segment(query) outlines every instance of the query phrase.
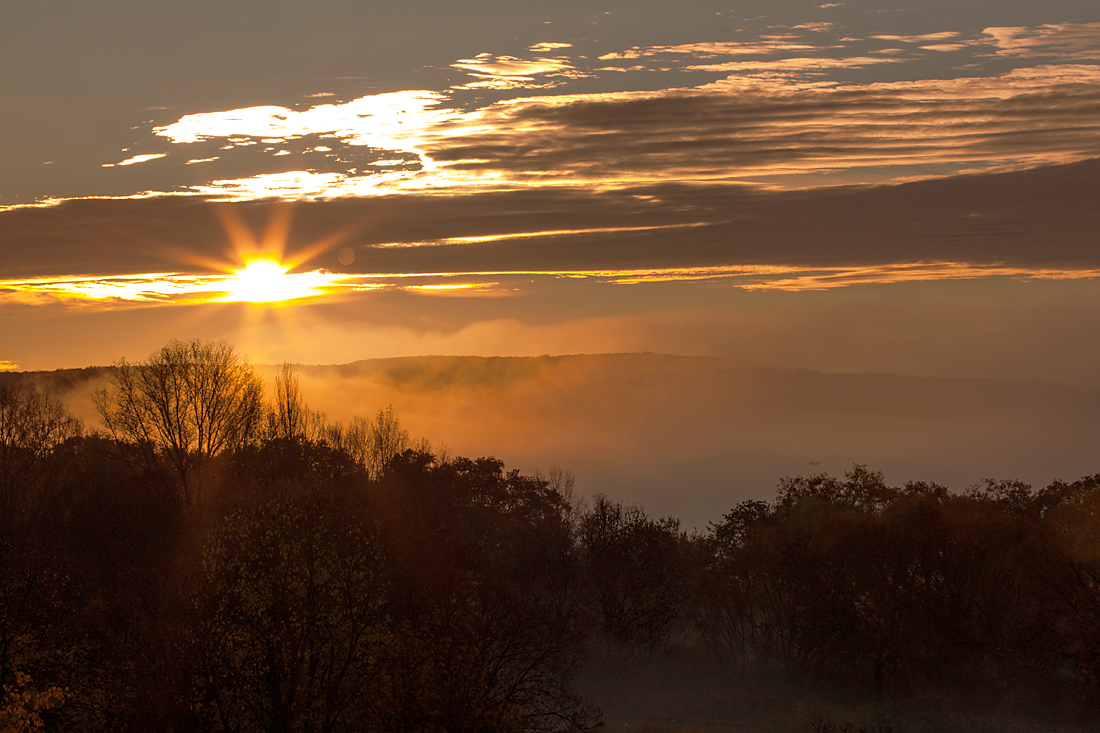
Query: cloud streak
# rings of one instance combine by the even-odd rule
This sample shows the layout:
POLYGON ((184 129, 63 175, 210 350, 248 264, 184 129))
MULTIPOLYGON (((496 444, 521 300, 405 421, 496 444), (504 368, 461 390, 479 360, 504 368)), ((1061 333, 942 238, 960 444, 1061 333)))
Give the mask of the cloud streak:
MULTIPOLYGON (((249 145, 257 138, 272 144, 308 137, 367 150, 358 167, 342 170, 303 169, 238 178, 223 178, 191 187, 196 192, 244 200, 273 196, 295 199, 372 195, 388 191, 504 188, 534 184, 620 186, 667 180, 759 183, 784 187, 826 172, 895 169, 894 177, 1070 162, 1100 155, 1100 66, 1088 64, 1039 65, 991 76, 897 82, 843 83, 822 79, 826 71, 899 63, 900 56, 732 61, 687 65, 686 70, 728 73, 725 78, 699 87, 657 91, 521 97, 466 111, 450 108, 441 94, 424 91, 366 97, 341 105, 322 105, 303 112, 274 107, 191 115, 156 131, 175 145, 222 138, 231 145, 249 145)), ((469 64, 486 71, 486 78, 523 80, 537 62, 469 64)), ((933 48, 932 53, 953 50, 950 44, 933 48)))
MULTIPOLYGON (((117 201, 76 201, 54 207, 0 212, 0 281, 77 276, 89 278, 164 273, 219 278, 240 265, 238 252, 276 251, 284 261, 299 262, 293 273, 323 270, 339 276, 378 276, 383 283, 390 274, 521 273, 553 274, 636 271, 636 275, 714 268, 776 267, 799 273, 951 263, 993 275, 1028 277, 1040 272, 1091 272, 1100 268, 1094 233, 1100 229, 1100 209, 1094 206, 1100 161, 1085 161, 1074 165, 916 181, 901 185, 770 192, 725 185, 654 184, 595 192, 583 187, 557 187, 448 196, 407 193, 350 200, 275 205, 259 202, 213 204, 198 197, 117 201), (347 265, 336 256, 343 247, 355 256, 347 265)), ((951 278, 950 268, 937 266, 936 273, 951 278)))
MULTIPOLYGON (((759 181, 764 177, 807 175, 826 170, 939 165, 944 173, 967 167, 1064 163, 1100 155, 1100 66, 1046 66, 1009 72, 996 77, 845 85, 790 90, 786 81, 731 76, 706 88, 647 94, 528 98, 495 105, 479 114, 480 130, 452 138, 438 137, 423 148, 441 170, 461 170, 492 178, 531 182, 557 180, 603 183, 667 180, 759 181)), ((781 63, 782 69, 802 68, 802 60, 781 63)), ((766 62, 751 62, 752 68, 766 68, 766 62)))
POLYGON ((985 35, 992 37, 997 48, 997 55, 1021 58, 1053 58, 1076 62, 1100 60, 1100 23, 1063 23, 1043 25, 1037 28, 1017 27, 992 27, 985 29, 985 35))
MULTIPOLYGON (((498 56, 488 52, 482 53, 471 59, 461 59, 450 66, 462 70, 474 77, 477 81, 453 87, 455 89, 479 89, 550 88, 561 82, 538 82, 537 77, 556 77, 579 78, 587 75, 577 70, 566 58, 539 57, 527 60, 508 55, 498 56)), ((541 44, 552 47, 568 47, 568 44, 541 44)))
POLYGON ((535 185, 580 186, 607 190, 670 180, 794 188, 832 184, 841 173, 848 182, 875 183, 974 170, 1007 169, 1069 162, 1100 155, 1100 23, 1064 23, 1035 26, 990 26, 979 32, 945 28, 929 33, 888 32, 853 36, 839 20, 733 29, 730 39, 606 49, 591 41, 541 42, 511 53, 487 51, 439 67, 464 76, 439 86, 340 99, 333 91, 305 94, 298 106, 265 105, 190 113, 151 128, 157 146, 120 162, 100 163, 113 176, 163 176, 170 170, 186 171, 176 187, 137 187, 131 195, 189 192, 242 201, 273 197, 300 200, 369 196, 395 192, 432 192, 447 195, 466 190, 510 190, 535 185))
MULTIPOLYGON (((1072 269, 1026 268, 946 262, 806 269, 786 266, 728 266, 586 270, 520 270, 346 274, 311 271, 289 275, 280 297, 269 299, 272 307, 284 306, 293 301, 320 300, 357 293, 402 290, 450 297, 507 296, 524 292, 529 277, 584 280, 611 285, 705 282, 751 291, 818 291, 855 286, 1000 277, 1021 280, 1071 280, 1100 278, 1100 269, 1072 269)), ((137 276, 46 278, 0 281, 0 305, 72 305, 97 308, 251 302, 258 300, 254 295, 242 291, 235 277, 190 276, 177 273, 157 273, 137 276)))

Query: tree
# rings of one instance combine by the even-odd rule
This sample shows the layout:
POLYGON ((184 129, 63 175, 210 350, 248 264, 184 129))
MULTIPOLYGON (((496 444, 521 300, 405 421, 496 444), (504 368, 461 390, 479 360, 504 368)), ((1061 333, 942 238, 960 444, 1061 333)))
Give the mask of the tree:
POLYGON ((302 398, 299 381, 290 364, 284 363, 275 381, 275 404, 268 416, 268 438, 304 441, 319 441, 325 436, 326 422, 324 414, 309 408, 302 398))
POLYGON ((23 733, 43 729, 45 724, 40 714, 62 704, 66 696, 66 691, 54 686, 40 692, 34 689, 30 677, 20 672, 16 672, 14 685, 4 685, 4 696, 0 704, 0 733, 23 733))
POLYGON ((767 560, 774 557, 769 548, 761 548, 760 535, 769 525, 770 511, 766 501, 747 500, 740 503, 717 524, 712 523, 710 536, 705 539, 704 549, 709 551, 696 574, 695 595, 701 602, 697 612, 697 622, 703 637, 721 659, 728 652, 741 661, 744 668, 752 657, 761 662, 770 650, 761 632, 767 627, 766 611, 775 605, 766 601, 775 599, 776 574, 770 571, 767 560))
POLYGON ((382 538, 392 559, 392 617, 403 626, 398 663, 387 677, 389 688, 383 696, 391 706, 392 730, 440 733, 484 733, 488 731, 589 731, 598 724, 596 713, 573 694, 569 683, 580 662, 583 638, 580 591, 566 501, 546 481, 503 469, 503 463, 491 458, 436 461, 431 454, 408 451, 393 458, 371 495, 382 538))
POLYGON ((411 447, 409 431, 401 426, 391 405, 384 410, 379 410, 373 422, 367 424, 364 459, 367 469, 371 476, 377 478, 391 458, 402 453, 411 447))
POLYGON ((206 624, 202 637, 201 669, 214 729, 233 731, 316 731, 320 733, 362 729, 373 704, 371 685, 379 670, 379 660, 392 641, 383 612, 385 591, 380 558, 369 522, 360 506, 333 496, 315 495, 246 506, 232 515, 206 548, 202 559, 206 624))
POLYGON ((109 385, 93 395, 94 404, 106 428, 115 438, 138 443, 158 452, 166 458, 181 480, 184 500, 189 504, 202 503, 206 489, 206 471, 210 458, 252 442, 258 434, 264 413, 262 383, 249 364, 240 357, 227 342, 202 342, 196 339, 189 342, 174 340, 142 362, 133 365, 122 358, 109 372, 109 385))
POLYGON ((595 614, 604 632, 611 638, 622 643, 647 648, 658 648, 665 643, 686 602, 686 585, 679 521, 671 518, 654 519, 637 506, 626 506, 597 494, 591 509, 581 516, 579 524, 580 543, 585 559, 585 569, 595 614))
POLYGON ((374 480, 379 479, 390 460, 408 450, 428 452, 429 446, 425 437, 412 441, 409 431, 402 427, 392 405, 379 411, 373 420, 355 416, 347 428, 338 423, 325 427, 323 440, 332 447, 345 451, 364 467, 369 477, 374 480))
POLYGON ((17 493, 25 488, 30 473, 36 464, 58 445, 83 433, 83 422, 71 415, 60 401, 33 390, 19 389, 10 385, 0 385, 0 514, 8 516, 17 493))

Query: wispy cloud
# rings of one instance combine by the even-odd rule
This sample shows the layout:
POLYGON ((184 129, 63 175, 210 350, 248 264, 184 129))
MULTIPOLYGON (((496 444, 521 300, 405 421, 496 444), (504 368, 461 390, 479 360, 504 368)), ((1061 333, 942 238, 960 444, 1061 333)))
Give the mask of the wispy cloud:
MULTIPOLYGON (((435 138, 422 149, 442 169, 461 170, 524 181, 561 179, 602 181, 687 180, 745 180, 753 177, 879 166, 1060 163, 1100 155, 1100 66, 1039 66, 991 77, 866 84, 807 85, 792 90, 788 79, 735 75, 702 88, 655 93, 528 98, 495 105, 478 113, 478 128, 460 136, 435 138)), ((800 70, 819 62, 797 60, 772 70, 800 70)))
POLYGON ((166 157, 168 153, 154 153, 150 154, 142 154, 133 156, 117 163, 102 164, 103 167, 128 166, 153 160, 166 157))
POLYGON ((956 38, 962 34, 952 31, 941 32, 918 35, 891 35, 883 34, 870 36, 871 38, 879 40, 888 40, 906 43, 921 44, 934 41, 943 41, 956 38))
POLYGON ((984 30, 985 35, 991 37, 998 50, 999 55, 1023 58, 1055 58, 1072 61, 1094 61, 1100 59, 1100 23, 1063 23, 1041 26, 1037 28, 1017 27, 991 27, 984 30))
MULTIPOLYGON (((655 283, 709 282, 751 291, 812 291, 873 284, 1000 277, 1024 280, 1064 280, 1100 278, 1100 269, 1068 269, 1030 268, 948 262, 935 262, 810 268, 779 265, 739 265, 605 269, 532 269, 453 272, 423 272, 344 274, 315 271, 289 275, 279 298, 259 298, 276 306, 299 300, 315 300, 365 292, 400 290, 440 296, 506 296, 522 292, 529 278, 574 279, 621 286, 655 283)), ((42 278, 0 281, 0 303, 38 306, 56 304, 98 309, 124 307, 213 303, 258 302, 256 295, 241 287, 239 276, 207 276, 176 273, 154 273, 130 276, 42 278)))
POLYGON ((441 92, 425 91, 404 91, 362 97, 347 103, 318 105, 301 112, 278 106, 263 106, 218 112, 189 114, 172 124, 154 128, 155 133, 174 144, 188 144, 224 138, 232 147, 259 142, 279 143, 308 136, 336 139, 348 145, 416 152, 418 137, 424 130, 444 125, 461 116, 458 111, 440 106, 447 99, 441 92))
POLYGON ((995 76, 863 84, 830 82, 816 77, 826 70, 892 62, 893 58, 793 59, 742 62, 696 67, 735 73, 702 87, 650 92, 543 96, 513 99, 469 111, 444 108, 438 94, 410 93, 401 101, 364 99, 315 115, 270 107, 186 118, 159 131, 177 142, 219 135, 232 142, 241 136, 322 134, 350 144, 414 155, 415 165, 388 169, 383 163, 360 173, 307 170, 216 180, 192 190, 242 199, 278 196, 293 199, 369 195, 388 190, 413 189, 451 190, 469 186, 505 187, 533 183, 632 185, 674 177, 686 181, 761 181, 763 177, 806 175, 829 170, 940 165, 944 173, 976 166, 1009 166, 1067 162, 1100 155, 1100 67, 1092 65, 1040 65, 995 76), (360 116, 354 109, 375 110, 360 116))
MULTIPOLYGON (((172 272, 117 276, 73 276, 36 278, 20 280, 0 280, 0 303, 32 305, 60 304, 97 307, 209 303, 257 302, 256 293, 243 289, 240 275, 196 275, 172 272)), ((343 289, 359 290, 371 284, 362 282, 348 283, 346 277, 321 271, 284 275, 286 282, 277 302, 327 296, 343 289)))
POLYGON ((783 36, 744 42, 702 42, 669 46, 636 47, 620 52, 610 52, 599 57, 601 61, 620 60, 629 60, 665 56, 684 56, 700 58, 709 58, 723 56, 769 55, 787 52, 803 52, 819 50, 816 45, 795 41, 795 36, 783 36))
MULTIPOLYGON (((471 59, 462 59, 454 63, 451 67, 463 70, 479 81, 453 87, 457 89, 491 88, 496 89, 529 88, 547 88, 555 85, 554 82, 538 82, 537 77, 561 77, 578 78, 586 75, 577 70, 568 59, 543 57, 524 59, 512 56, 497 56, 490 53, 482 53, 471 59)), ((559 48, 561 44, 541 44, 559 48)))
POLYGON ((209 204, 198 197, 69 202, 52 209, 28 209, 0 214, 0 248, 5 254, 1 276, 7 302, 64 297, 75 304, 84 292, 96 302, 173 302, 216 297, 194 294, 230 290, 222 281, 243 265, 245 254, 275 251, 298 272, 326 270, 323 294, 336 295, 357 287, 390 288, 455 281, 505 283, 501 278, 535 276, 648 278, 654 280, 728 278, 756 267, 782 268, 772 280, 797 276, 799 283, 851 280, 850 271, 877 272, 874 268, 898 267, 906 279, 913 264, 955 263, 930 270, 936 277, 955 278, 967 267, 989 275, 1072 272, 1089 274, 1100 268, 1094 233, 1100 228, 1100 212, 1090 198, 1100 161, 1086 161, 1076 165, 948 178, 930 177, 903 185, 782 191, 718 184, 648 183, 624 189, 542 186, 507 191, 401 192, 338 202, 209 204), (269 222, 262 237, 240 222, 263 222, 269 222), (336 256, 348 247, 353 258, 336 256))
POLYGON ((540 53, 549 52, 572 47, 573 44, 560 42, 542 42, 528 47, 529 51, 540 53))
POLYGON ((690 71, 739 72, 743 73, 772 74, 778 73, 790 76, 794 71, 801 75, 819 75, 827 70, 844 69, 856 69, 878 64, 891 63, 900 63, 903 59, 862 57, 828 58, 814 57, 774 60, 730 61, 712 64, 697 64, 684 67, 690 71))
POLYGON ((948 30, 914 35, 881 33, 865 38, 839 37, 831 23, 815 22, 736 40, 633 47, 603 54, 588 66, 568 42, 532 44, 530 57, 484 53, 451 64, 475 79, 444 91, 418 90, 365 96, 345 103, 318 104, 301 111, 275 106, 190 114, 153 131, 173 146, 217 142, 221 151, 187 157, 188 164, 211 161, 239 147, 286 158, 286 169, 225 176, 190 187, 193 192, 239 200, 272 197, 301 200, 416 190, 452 193, 459 190, 547 185, 618 187, 671 180, 780 186, 808 184, 846 170, 854 181, 861 171, 892 171, 893 181, 935 174, 1069 162, 1100 155, 1100 66, 1086 62, 1100 50, 1100 24, 1066 24, 1026 28, 989 28, 978 34, 948 30), (643 91, 568 93, 548 90, 583 76, 668 73, 713 75, 710 81, 643 91), (853 76, 953 52, 970 61, 968 74, 899 82, 853 76), (999 56, 1046 58, 1048 62, 995 72, 981 70, 993 46, 999 56), (458 102, 458 96, 474 89, 529 90, 496 102, 458 102), (293 158, 293 150, 303 150, 316 159, 293 158))
POLYGON ((607 190, 669 181, 784 187, 826 186, 837 181, 875 183, 954 173, 1063 163, 1100 156, 1100 23, 1066 23, 1033 27, 988 27, 983 32, 879 33, 859 38, 836 23, 819 21, 733 32, 731 40, 640 46, 593 53, 592 43, 541 42, 513 55, 484 52, 449 64, 472 80, 443 87, 366 95, 344 102, 326 101, 334 92, 308 94, 301 107, 268 105, 190 114, 151 129, 166 149, 101 164, 106 168, 127 168, 182 152, 156 169, 177 165, 190 185, 129 195, 188 192, 234 200, 277 198, 302 201, 417 191, 447 195, 473 190, 505 190, 550 185, 607 190), (937 63, 944 74, 929 78, 926 70, 937 63))

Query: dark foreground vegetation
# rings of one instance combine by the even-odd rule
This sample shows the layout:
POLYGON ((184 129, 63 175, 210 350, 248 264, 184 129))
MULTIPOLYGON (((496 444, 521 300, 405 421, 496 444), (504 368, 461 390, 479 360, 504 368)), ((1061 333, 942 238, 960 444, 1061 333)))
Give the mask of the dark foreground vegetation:
MULTIPOLYGON (((526 477, 491 459, 450 458, 411 440, 390 410, 346 426, 332 423, 303 404, 293 373, 284 368, 270 405, 251 369, 224 344, 172 343, 142 364, 117 363, 96 403, 106 430, 90 433, 59 402, 35 392, 0 385, 0 730, 169 731, 586 731, 602 725, 601 714, 575 694, 668 671, 655 686, 669 692, 695 673, 708 676, 714 697, 750 707, 763 679, 826 690, 862 702, 975 699, 1038 717, 1053 710, 1075 725, 1095 723, 1100 696, 1100 475, 1037 490, 1014 481, 986 482, 959 496, 936 484, 885 485, 881 474, 856 466, 843 480, 824 475, 783 479, 772 502, 742 501, 702 536, 603 497, 576 503, 567 471, 526 477)), ((819 716, 802 729, 845 730, 846 721, 819 716)))

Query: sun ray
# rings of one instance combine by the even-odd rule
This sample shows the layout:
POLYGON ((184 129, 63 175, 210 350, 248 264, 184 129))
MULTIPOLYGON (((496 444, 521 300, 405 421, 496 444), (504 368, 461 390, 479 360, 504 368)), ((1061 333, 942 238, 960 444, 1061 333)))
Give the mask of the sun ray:
POLYGON ((294 254, 297 259, 302 262, 311 260, 327 252, 333 252, 349 238, 372 225, 374 220, 360 220, 352 222, 341 227, 336 231, 296 250, 294 254))
POLYGON ((268 221, 259 244, 259 249, 264 252, 275 252, 281 259, 286 255, 285 249, 292 221, 293 207, 289 202, 281 202, 274 205, 269 215, 268 221))
POLYGON ((244 223, 235 207, 226 203, 213 203, 212 207, 215 214, 219 219, 231 242, 235 245, 252 249, 256 249, 257 243, 248 227, 244 223))

